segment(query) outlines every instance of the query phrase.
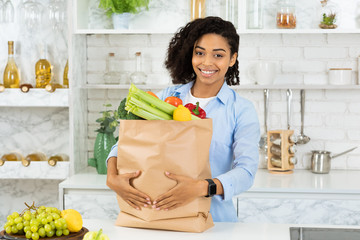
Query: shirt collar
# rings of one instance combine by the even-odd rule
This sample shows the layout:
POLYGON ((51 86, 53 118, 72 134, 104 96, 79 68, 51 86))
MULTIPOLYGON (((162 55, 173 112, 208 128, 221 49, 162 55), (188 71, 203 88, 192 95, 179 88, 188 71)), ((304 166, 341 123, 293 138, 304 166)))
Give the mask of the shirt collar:
MULTIPOLYGON (((231 89, 230 88, 227 84, 225 80, 221 88, 216 97, 224 104, 226 103, 228 98, 231 93, 231 89)), ((184 99, 190 90, 194 83, 194 81, 192 81, 188 83, 180 86, 181 87, 177 88, 175 92, 178 94, 179 94, 179 98, 184 99)))

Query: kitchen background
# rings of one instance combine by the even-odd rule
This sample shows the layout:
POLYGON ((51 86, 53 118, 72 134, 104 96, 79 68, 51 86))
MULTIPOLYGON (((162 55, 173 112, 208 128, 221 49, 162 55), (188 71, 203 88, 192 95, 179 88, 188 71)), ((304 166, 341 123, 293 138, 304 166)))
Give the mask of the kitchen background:
MULTIPOLYGON (((104 110, 103 103, 111 103, 115 110, 121 99, 126 96, 127 88, 105 86, 104 75, 108 70, 116 71, 120 79, 126 79, 135 69, 135 52, 142 52, 143 71, 147 74, 147 84, 155 93, 170 83, 170 79, 163 65, 166 49, 173 32, 190 19, 189 1, 179 1, 151 0, 148 11, 133 17, 130 28, 146 30, 141 33, 104 34, 96 29, 112 29, 111 22, 101 10, 97 9, 98 0, 77 1, 88 6, 88 29, 95 29, 92 33, 73 35, 64 24, 61 28, 53 29, 49 21, 43 21, 44 25, 40 28, 29 32, 21 27, 19 16, 14 23, 0 23, 0 65, 5 67, 7 59, 7 40, 15 40, 16 59, 24 80, 32 82, 34 78, 33 68, 39 56, 37 45, 44 41, 48 44, 48 59, 54 65, 55 77, 60 80, 69 53, 68 46, 77 46, 70 60, 70 82, 72 102, 69 107, 16 107, 2 103, 0 107, 0 135, 4 140, 0 142, 0 154, 12 151, 19 151, 25 154, 37 150, 48 154, 62 152, 86 152, 85 157, 71 159, 71 174, 78 171, 86 162, 88 157, 93 157, 93 147, 98 126, 95 120, 100 116, 99 112, 104 110), (86 79, 79 79, 78 69, 86 65, 86 79), (79 105, 75 100, 78 93, 85 97, 79 105), (115 53, 115 60, 108 61, 109 52, 115 53), (79 56, 86 56, 86 62, 76 62, 79 56), (82 115, 83 123, 73 119, 77 115, 82 115), (83 141, 87 148, 80 148, 83 141), (76 166, 77 162, 83 163, 76 166)), ((277 32, 275 28, 275 17, 278 0, 267 1, 264 10, 264 29, 251 33, 241 30, 245 21, 243 16, 239 15, 240 22, 236 22, 240 35, 240 45, 239 54, 241 87, 236 89, 240 95, 252 101, 256 107, 263 132, 264 112, 263 87, 255 85, 246 72, 251 64, 262 61, 277 62, 277 74, 273 84, 265 87, 270 89, 270 97, 268 130, 279 129, 286 129, 286 88, 292 88, 294 95, 292 103, 291 126, 298 136, 300 128, 300 89, 306 89, 305 134, 312 138, 308 144, 297 147, 298 163, 294 169, 309 169, 311 150, 328 150, 336 153, 360 144, 360 97, 358 83, 358 58, 360 54, 360 35, 359 31, 360 1, 356 0, 348 1, 346 5, 340 0, 332 1, 339 11, 338 32, 332 33, 308 30, 314 29, 318 22, 320 1, 306 0, 296 1, 297 12, 298 32, 289 33, 277 32), (328 68, 352 68, 352 84, 348 86, 332 86, 328 84, 328 68)), ((58 205, 58 184, 63 180, 34 178, 15 179, 0 170, 0 203, 0 225, 9 213, 23 208, 23 203, 33 201, 46 205, 58 205)), ((332 169, 360 170, 360 149, 333 160, 332 169)), ((207 0, 208 12, 225 17, 222 1, 207 0)), ((44 17, 54 1, 38 0, 44 7, 44 17)), ((71 25, 76 23, 76 18, 72 19, 73 10, 69 10, 66 17, 71 25)), ((12 0, 17 15, 23 1, 12 0)), ((266 162, 262 154, 259 168, 266 168, 266 162)), ((247 11, 240 8, 240 12, 247 11)))

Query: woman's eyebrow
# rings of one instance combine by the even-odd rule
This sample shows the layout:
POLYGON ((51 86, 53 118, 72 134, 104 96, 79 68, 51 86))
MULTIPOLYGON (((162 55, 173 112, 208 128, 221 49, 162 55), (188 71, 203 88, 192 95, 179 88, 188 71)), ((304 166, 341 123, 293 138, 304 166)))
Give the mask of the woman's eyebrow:
MULTIPOLYGON (((221 48, 217 49, 213 49, 213 51, 221 51, 226 52, 226 50, 221 48)), ((199 46, 195 46, 195 48, 198 48, 202 50, 205 50, 205 48, 199 46)))

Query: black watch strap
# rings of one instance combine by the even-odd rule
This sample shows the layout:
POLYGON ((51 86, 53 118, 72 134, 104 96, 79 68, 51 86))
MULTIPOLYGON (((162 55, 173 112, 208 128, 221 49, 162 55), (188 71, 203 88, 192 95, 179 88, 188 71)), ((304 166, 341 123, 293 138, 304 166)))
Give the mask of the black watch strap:
POLYGON ((216 187, 217 189, 215 182, 211 179, 204 179, 209 183, 208 188, 208 194, 204 197, 212 197, 212 196, 216 195, 216 187))

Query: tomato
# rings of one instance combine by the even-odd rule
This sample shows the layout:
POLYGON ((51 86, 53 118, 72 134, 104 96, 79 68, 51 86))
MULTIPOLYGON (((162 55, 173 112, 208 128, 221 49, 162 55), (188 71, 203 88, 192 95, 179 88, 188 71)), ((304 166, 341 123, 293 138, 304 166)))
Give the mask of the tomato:
POLYGON ((165 101, 166 102, 176 107, 179 107, 177 106, 182 105, 182 100, 179 98, 174 96, 170 96, 166 98, 165 101))
POLYGON ((156 94, 150 91, 146 91, 146 93, 147 93, 157 98, 158 98, 156 94))

